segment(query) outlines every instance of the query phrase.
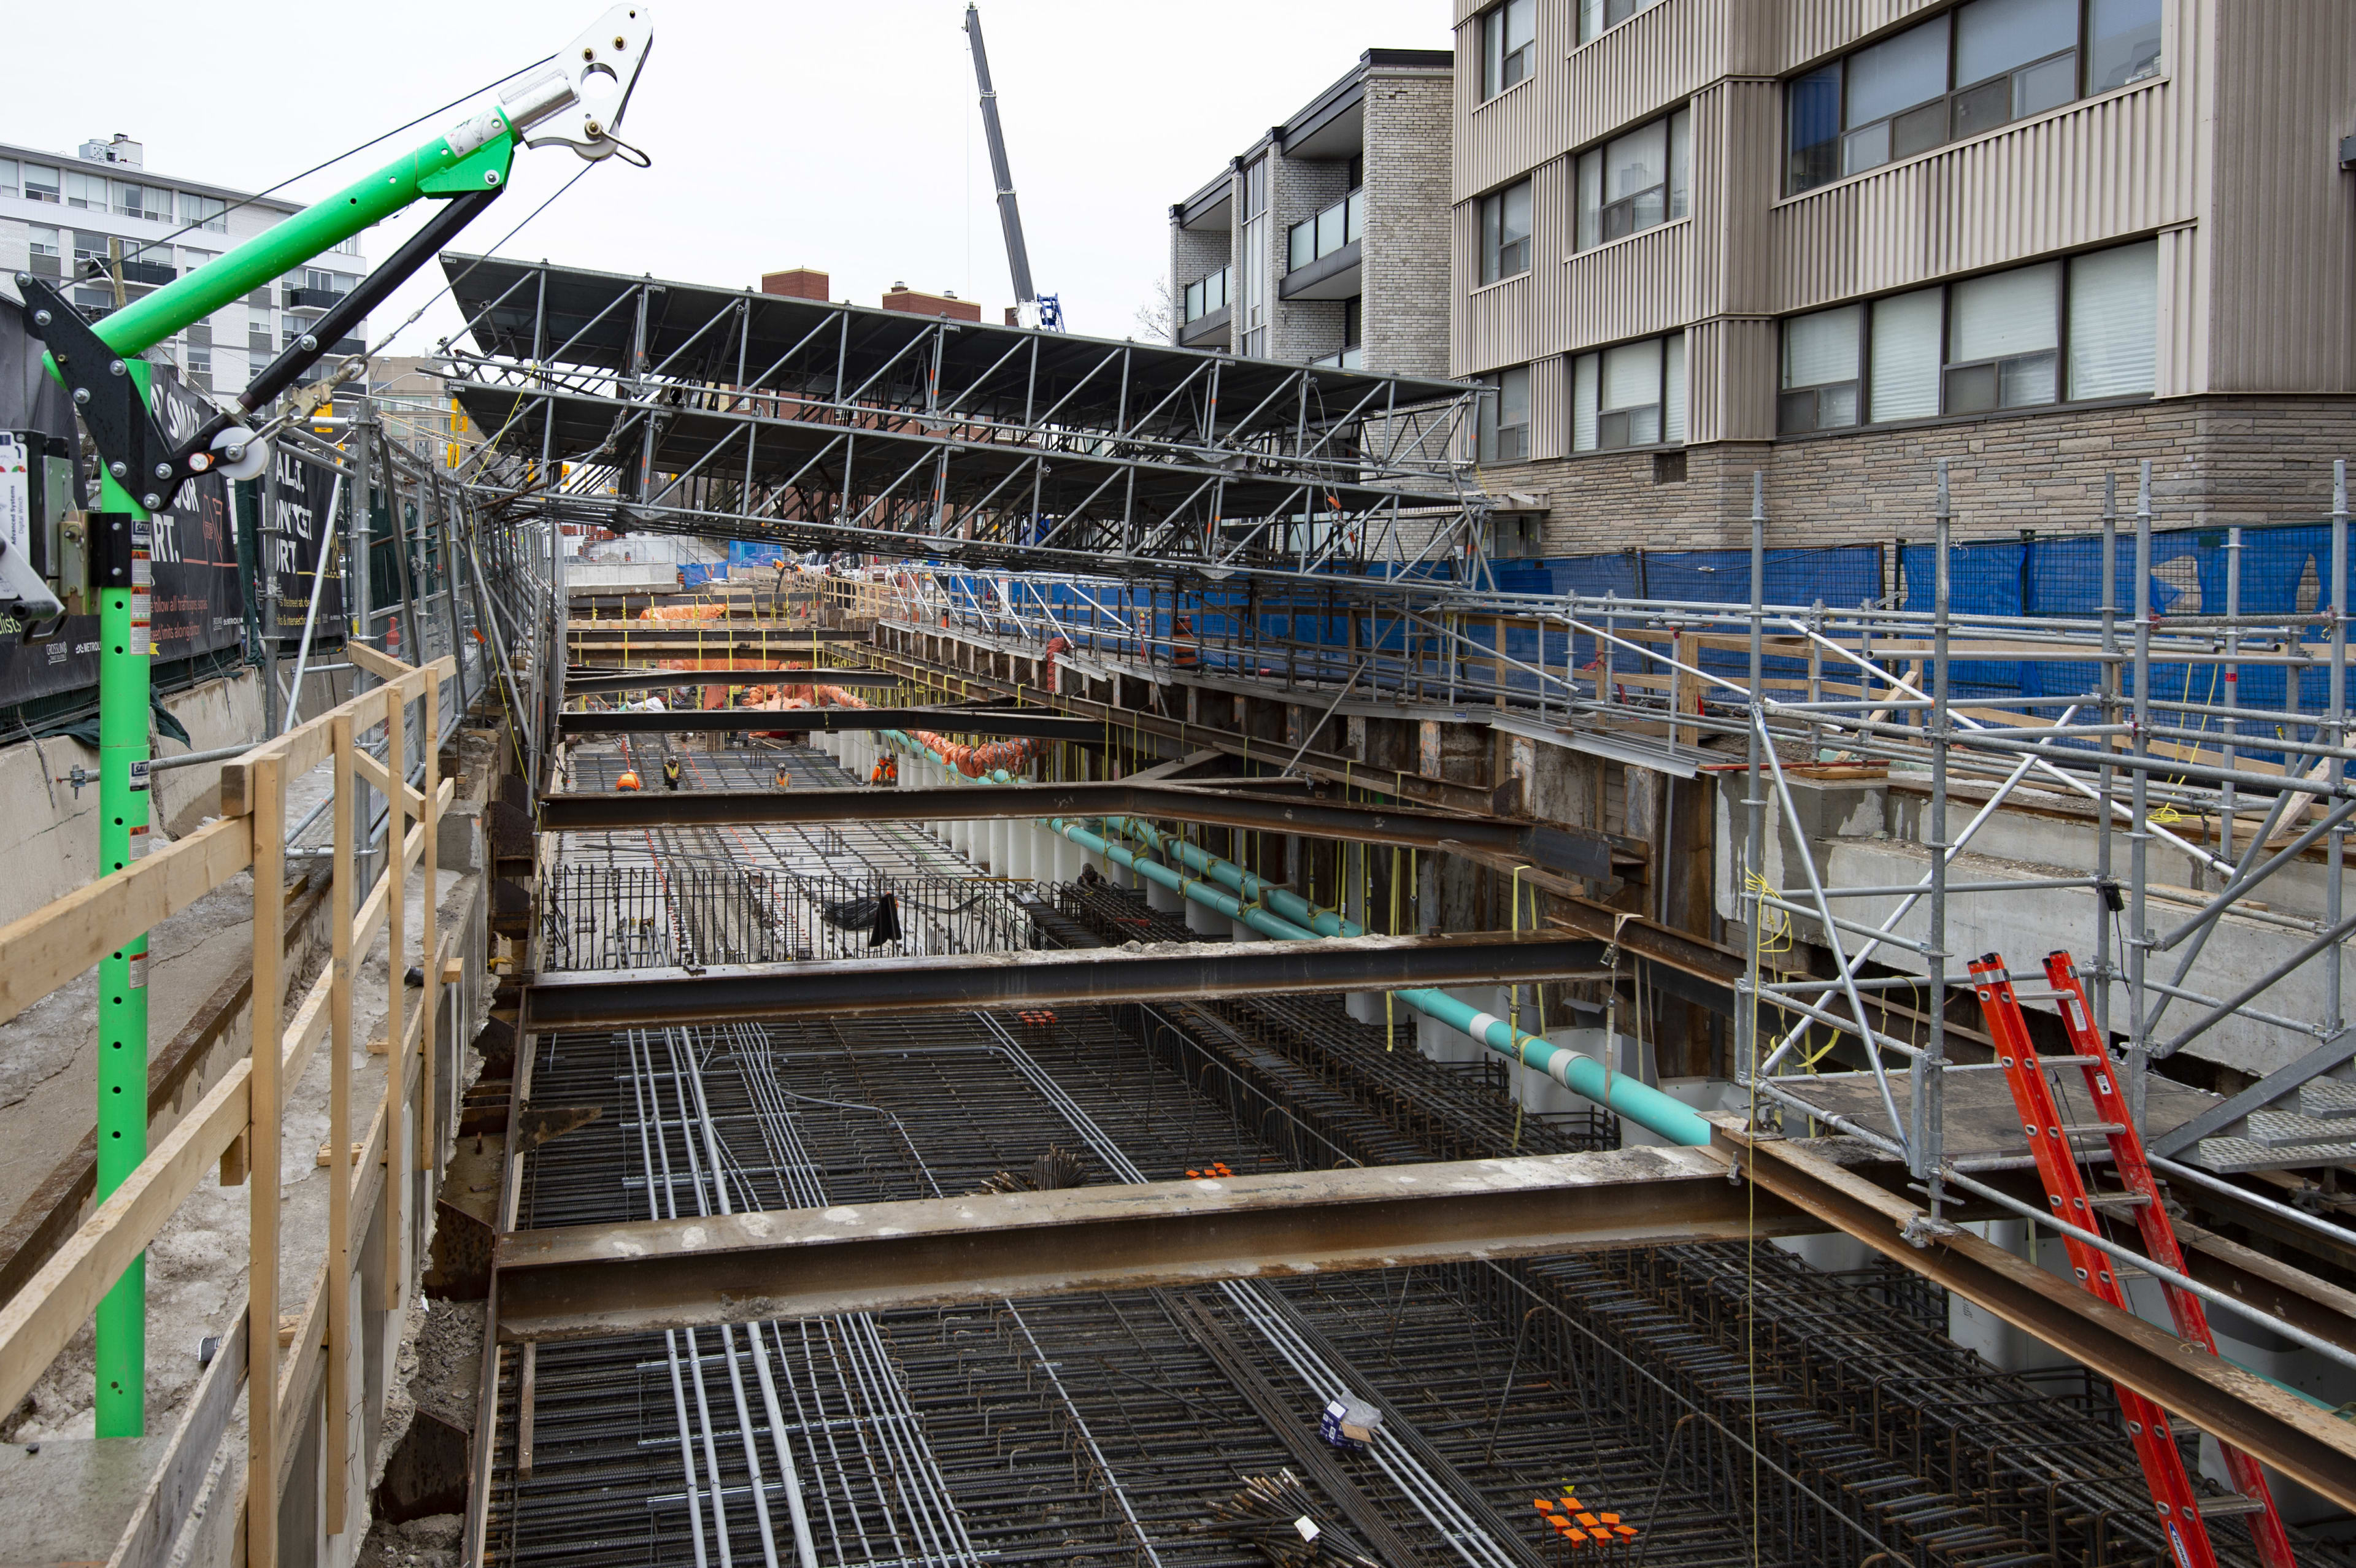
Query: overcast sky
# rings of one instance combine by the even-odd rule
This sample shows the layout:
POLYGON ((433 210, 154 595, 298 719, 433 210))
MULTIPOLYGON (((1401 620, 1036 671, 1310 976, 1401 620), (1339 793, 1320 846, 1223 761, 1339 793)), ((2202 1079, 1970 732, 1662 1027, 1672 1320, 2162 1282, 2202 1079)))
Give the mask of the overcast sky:
MULTIPOLYGON (((850 4, 656 0, 656 42, 622 130, 654 166, 598 165, 504 247, 502 254, 737 287, 797 264, 830 271, 834 297, 872 304, 893 282, 980 299, 991 319, 1012 299, 962 25, 965 0, 854 0, 850 4)), ((1061 295, 1073 331, 1127 337, 1167 267, 1167 208, 1346 70, 1365 48, 1449 48, 1448 0, 1183 0, 1173 5, 983 0, 982 17, 1038 287, 1061 295)), ((11 18, 10 58, 57 67, 16 71, 0 105, 0 140, 63 150, 120 131, 144 142, 150 169, 255 191, 557 50, 603 12, 594 0, 415 0, 224 15, 178 0, 119 0, 102 8, 28 5, 11 18)), ((567 149, 522 152, 511 188, 458 241, 473 251, 495 243, 583 166, 567 149)), ((290 188, 298 199, 326 196, 457 118, 454 111, 290 188)), ((371 318, 377 340, 444 282, 437 267, 371 318)), ((391 350, 422 353, 459 324, 444 300, 391 350)), ((410 217, 371 232, 366 253, 380 261, 416 226, 410 217)))

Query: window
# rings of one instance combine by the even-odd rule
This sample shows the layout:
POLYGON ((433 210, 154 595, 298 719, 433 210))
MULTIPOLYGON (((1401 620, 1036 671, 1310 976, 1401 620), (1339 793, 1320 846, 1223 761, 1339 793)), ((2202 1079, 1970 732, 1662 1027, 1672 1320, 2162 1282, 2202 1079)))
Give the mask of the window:
POLYGON ((1785 325, 1778 425, 1783 432, 1837 428, 1858 423, 1862 306, 1850 306, 1794 319, 1785 325))
POLYGON ((26 163, 22 168, 23 192, 25 199, 59 204, 61 200, 59 170, 26 163))
POLYGON ((1948 363, 1944 373, 1944 407, 1949 413, 1967 413, 2050 403, 2057 400, 2058 379, 2060 264, 2047 263, 1959 283, 1949 290, 1948 363))
POLYGON ((2156 390, 2157 241, 2145 242, 2038 264, 1785 321, 1778 425, 1783 433, 2051 405, 2058 401, 2151 395, 2156 390))
POLYGON ((1639 12, 1659 4, 1661 0, 1580 0, 1580 42, 1585 43, 1639 12))
POLYGON ((56 228, 38 225, 28 225, 30 250, 30 264, 28 270, 37 276, 52 279, 59 278, 63 272, 59 232, 56 228))
POLYGON ((1183 321, 1191 323, 1227 306, 1229 303, 1229 288, 1232 268, 1223 268, 1186 285, 1183 292, 1183 321))
POLYGON ((193 272, 218 259, 220 253, 211 251, 182 247, 179 252, 182 272, 193 272))
POLYGON ((1686 437, 1686 341, 1681 333, 1579 356, 1573 364, 1572 445, 1577 452, 1682 443, 1686 437))
POLYGON ((1243 198, 1244 227, 1234 293, 1237 332, 1236 339, 1239 354, 1251 357, 1266 357, 1268 347, 1268 299, 1269 219, 1268 213, 1269 159, 1264 155, 1251 163, 1245 171, 1243 198))
POLYGON ((1529 271, 1532 263, 1533 200, 1531 182, 1526 179, 1482 198, 1479 214, 1481 230, 1480 283, 1484 285, 1529 271))
POLYGON ((1690 111, 1681 110, 1580 155, 1578 165, 1579 200, 1577 248, 1587 249, 1689 214, 1690 111))
POLYGON ((68 170, 64 176, 65 204, 70 207, 102 212, 108 209, 108 183, 103 176, 68 170))
POLYGON ((16 159, 0 158, 0 196, 14 197, 19 194, 20 186, 19 166, 16 159))
POLYGON ((227 232, 226 202, 220 198, 190 193, 181 193, 179 197, 184 222, 215 232, 227 232))
POLYGON ((2080 256, 2071 261, 2068 286, 2068 398, 2081 400, 2152 394, 2156 389, 2157 241, 2080 256))
POLYGON ((1530 370, 1526 366, 1503 370, 1483 379, 1489 390, 1480 398, 1477 463, 1486 465, 1517 463, 1528 459, 1531 403, 1530 370))
POLYGON ((123 181, 110 181, 113 211, 119 215, 166 222, 172 221, 172 192, 167 188, 149 187, 123 181))
POLYGON ((1365 191, 1355 187, 1342 199, 1311 219, 1291 226, 1288 232, 1288 270, 1299 270, 1362 239, 1365 218, 1365 191))
POLYGON ((77 229, 73 231, 75 267, 78 275, 84 274, 91 262, 97 263, 99 270, 104 271, 110 259, 110 242, 107 235, 77 229))
POLYGON ((1535 27, 1536 0, 1505 0, 1481 16, 1483 58, 1480 97, 1485 101, 1531 76, 1535 70, 1536 48, 1535 27))
POLYGON ((2087 22, 2085 91, 2090 94, 2119 88, 2158 74, 2160 69, 2161 25, 2158 5, 2147 0, 2089 0, 2087 22))
POLYGON ((2160 66, 2160 0, 1968 0, 1967 4, 1791 80, 1786 86, 1787 185, 1795 193, 1934 148, 2157 73, 2160 66))
POLYGON ((333 248, 334 253, 357 257, 361 254, 361 241, 359 236, 354 235, 337 243, 333 248))

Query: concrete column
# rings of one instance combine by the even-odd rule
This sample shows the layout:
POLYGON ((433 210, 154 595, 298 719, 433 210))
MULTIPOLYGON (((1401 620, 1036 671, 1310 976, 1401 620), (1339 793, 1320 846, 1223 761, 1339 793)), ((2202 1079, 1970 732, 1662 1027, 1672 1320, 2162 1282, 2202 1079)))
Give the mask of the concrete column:
POLYGON ((1269 940, 1266 936, 1241 920, 1229 917, 1227 923, 1230 928, 1229 941, 1238 943, 1269 940))
POLYGON ((1386 1013, 1385 993, 1380 991, 1355 991, 1346 994, 1345 1009, 1349 1017, 1360 1022, 1379 1026, 1384 1023, 1386 1013))
POLYGON ((988 863, 993 874, 1002 877, 1010 874, 1008 869, 1013 824, 1006 819, 994 819, 987 824, 988 863))
POLYGON ((1173 912, 1192 907, 1180 892, 1157 881, 1147 880, 1145 885, 1149 908, 1159 911, 1173 912))
POLYGON ((1087 856, 1080 847, 1059 834, 1051 834, 1053 860, 1052 879, 1060 884, 1076 881, 1080 871, 1087 863, 1087 856))
POLYGON ((1225 940, 1233 940, 1232 930, 1233 923, 1228 916, 1206 905, 1190 899, 1183 903, 1185 923, 1190 930, 1205 935, 1225 940))

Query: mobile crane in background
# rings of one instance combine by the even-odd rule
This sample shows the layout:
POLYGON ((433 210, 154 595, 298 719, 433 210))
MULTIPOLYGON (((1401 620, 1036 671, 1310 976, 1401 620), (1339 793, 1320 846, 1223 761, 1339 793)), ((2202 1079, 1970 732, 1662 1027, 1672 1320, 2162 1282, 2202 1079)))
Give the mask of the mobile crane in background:
MULTIPOLYGON (((98 504, 88 518, 85 554, 101 624, 101 876, 119 872, 142 853, 149 837, 150 577, 152 519, 188 481, 209 474, 250 480, 268 464, 271 433, 295 414, 262 418, 273 401, 506 190, 517 147, 566 146, 594 163, 625 149, 616 135, 652 40, 648 6, 616 5, 539 71, 427 143, 204 266, 91 324, 50 283, 22 272, 15 279, 49 371, 68 390, 101 461, 98 504), (234 407, 218 411, 177 442, 159 423, 145 350, 421 199, 445 204, 418 232, 254 379, 234 407)), ((97 1198, 103 1202, 147 1154, 148 1051, 145 936, 101 962, 98 1008, 97 1198)), ((145 1435, 145 1257, 130 1265, 96 1314, 96 1435, 145 1435)), ((0 510, 0 606, 31 622, 57 616, 64 608, 35 561, 26 517, 0 510)), ((254 1106, 253 1117, 276 1116, 277 1107, 254 1106)))
POLYGON ((1060 333, 1066 329, 1059 296, 1038 294, 1034 286, 993 86, 989 69, 977 4, 969 0, 964 24, 969 41, 980 92, 980 101, 992 168, 1020 325, 1060 333))

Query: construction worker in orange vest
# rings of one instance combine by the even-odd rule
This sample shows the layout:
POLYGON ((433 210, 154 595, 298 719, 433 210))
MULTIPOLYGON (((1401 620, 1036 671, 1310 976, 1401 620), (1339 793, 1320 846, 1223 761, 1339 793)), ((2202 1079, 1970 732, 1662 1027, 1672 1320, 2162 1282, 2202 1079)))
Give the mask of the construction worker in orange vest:
POLYGON ((679 758, 673 755, 666 755, 662 763, 662 775, 667 790, 677 791, 680 786, 681 769, 679 758))
POLYGON ((895 753, 885 752, 876 762, 871 773, 871 786, 882 786, 897 785, 897 761, 895 753))
POLYGON ((781 790, 790 788, 793 777, 786 767, 780 763, 776 769, 774 778, 774 787, 781 790))
POLYGON ((1176 667, 1194 667, 1198 663, 1198 651, 1193 645, 1194 632, 1190 617, 1183 615, 1174 615, 1173 622, 1172 633, 1173 641, 1173 662, 1176 667))
POLYGON ((618 777, 616 783, 616 787, 618 791, 637 792, 642 788, 638 776, 634 770, 626 769, 618 777))

